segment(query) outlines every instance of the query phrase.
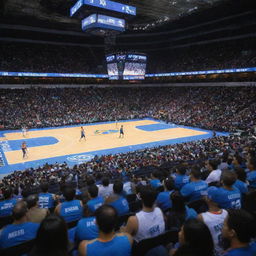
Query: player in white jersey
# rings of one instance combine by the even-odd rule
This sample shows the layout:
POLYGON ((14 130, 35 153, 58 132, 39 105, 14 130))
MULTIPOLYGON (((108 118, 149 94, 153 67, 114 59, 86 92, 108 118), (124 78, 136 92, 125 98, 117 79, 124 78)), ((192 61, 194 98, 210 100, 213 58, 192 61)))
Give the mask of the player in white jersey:
POLYGON ((135 216, 131 216, 128 220, 127 224, 123 231, 127 232, 132 235, 134 239, 138 242, 145 239, 157 236, 161 234, 165 231, 165 226, 164 217, 162 212, 159 208, 154 205, 157 195, 156 191, 150 187, 145 187, 140 190, 140 195, 142 202, 143 207, 141 211, 136 214, 135 216))
POLYGON ((224 251, 222 247, 222 228, 224 224, 224 221, 228 214, 228 212, 224 209, 219 208, 218 204, 215 202, 216 197, 219 197, 219 190, 215 187, 211 186, 208 190, 205 199, 208 205, 209 209, 207 212, 202 213, 197 217, 201 220, 207 225, 209 229, 213 239, 214 245, 215 256, 219 256, 223 255, 224 251))
POLYGON ((27 133, 27 129, 24 125, 22 128, 22 136, 25 137, 26 137, 27 133))

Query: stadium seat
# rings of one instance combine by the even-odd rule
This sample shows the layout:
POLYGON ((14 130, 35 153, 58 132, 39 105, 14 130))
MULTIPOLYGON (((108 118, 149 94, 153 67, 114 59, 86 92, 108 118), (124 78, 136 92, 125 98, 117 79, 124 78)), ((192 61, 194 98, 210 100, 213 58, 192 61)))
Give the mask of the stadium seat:
POLYGON ((134 245, 132 249, 132 255, 135 256, 141 256, 145 255, 152 249, 159 246, 166 246, 170 243, 174 243, 178 242, 178 231, 166 231, 166 232, 158 236, 151 238, 145 239, 134 245))

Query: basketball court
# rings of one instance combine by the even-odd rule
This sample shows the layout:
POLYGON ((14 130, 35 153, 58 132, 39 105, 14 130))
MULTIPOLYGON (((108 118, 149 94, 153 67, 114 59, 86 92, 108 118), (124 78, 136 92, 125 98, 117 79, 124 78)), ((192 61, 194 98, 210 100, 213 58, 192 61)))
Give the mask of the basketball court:
MULTIPOLYGON (((46 163, 52 164, 57 162, 60 163, 66 162, 70 165, 79 164, 90 160, 96 155, 102 155, 122 153, 148 148, 197 140, 204 139, 212 137, 212 131, 170 124, 157 120, 148 118, 137 120, 128 120, 120 121, 116 124, 115 122, 105 122, 71 126, 36 129, 30 129, 26 137, 23 137, 21 130, 10 131, 10 130, 0 132, 0 159, 3 159, 0 163, 0 175, 6 175, 16 170, 22 170, 33 167, 34 168, 41 166, 46 163), (24 159, 22 156, 21 145, 24 140, 27 144, 28 150, 28 158, 24 159), (79 141, 80 137, 80 129, 81 125, 85 128, 86 140, 79 141), (124 138, 119 138, 119 129, 122 124, 124 128, 124 138)), ((227 133, 219 133, 218 131, 217 135, 227 135, 227 133)))

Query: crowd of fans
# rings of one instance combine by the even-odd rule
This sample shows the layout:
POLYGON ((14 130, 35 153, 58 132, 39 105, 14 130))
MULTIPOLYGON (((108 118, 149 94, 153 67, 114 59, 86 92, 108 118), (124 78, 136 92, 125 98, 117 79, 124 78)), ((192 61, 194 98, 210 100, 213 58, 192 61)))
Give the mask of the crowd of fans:
MULTIPOLYGON (((107 73, 107 68, 105 62, 104 49, 89 49, 84 47, 62 46, 37 44, 15 43, 2 43, 0 50, 1 61, 0 62, 0 71, 30 72, 69 73, 107 73)), ((252 67, 256 67, 255 43, 255 39, 250 38, 227 42, 216 42, 211 44, 187 46, 182 48, 166 49, 148 53, 147 73, 181 72, 186 71, 208 70, 252 67)))
POLYGON ((29 128, 40 127, 58 126, 71 124, 90 123, 98 121, 103 121, 150 117, 160 119, 177 124, 185 125, 214 130, 224 131, 251 130, 255 125, 255 113, 256 108, 255 99, 255 88, 224 88, 220 87, 216 88, 202 88, 117 88, 113 89, 109 88, 104 89, 90 88, 43 89, 9 90, 0 90, 0 124, 2 129, 20 129, 24 126, 29 128))

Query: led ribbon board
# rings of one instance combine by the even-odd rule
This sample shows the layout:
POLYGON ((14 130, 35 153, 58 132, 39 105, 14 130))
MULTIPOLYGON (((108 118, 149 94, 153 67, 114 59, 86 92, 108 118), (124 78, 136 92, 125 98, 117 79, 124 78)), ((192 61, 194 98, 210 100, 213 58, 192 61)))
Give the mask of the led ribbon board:
POLYGON ((84 30, 84 31, 91 28, 102 28, 114 30, 123 31, 125 30, 125 20, 109 16, 98 14, 93 14, 82 20, 82 30, 84 30))
POLYGON ((136 16, 136 7, 108 0, 78 0, 74 6, 70 8, 70 16, 72 16, 78 12, 83 6, 88 6, 100 8, 115 12, 122 13, 127 15, 131 15, 136 16))

